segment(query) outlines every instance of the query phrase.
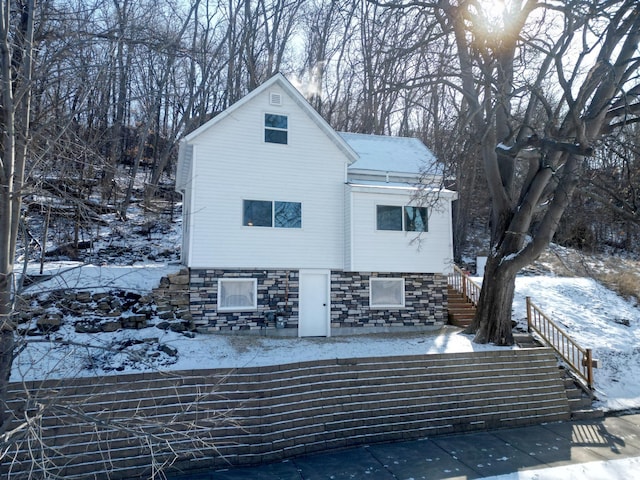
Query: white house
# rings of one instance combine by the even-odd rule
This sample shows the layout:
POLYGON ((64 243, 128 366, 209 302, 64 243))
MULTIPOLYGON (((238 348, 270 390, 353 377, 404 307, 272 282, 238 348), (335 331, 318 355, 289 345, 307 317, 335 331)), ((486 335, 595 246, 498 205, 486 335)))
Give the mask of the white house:
POLYGON ((342 133, 336 133, 282 75, 278 74, 183 139, 180 147, 176 187, 183 197, 183 231, 182 262, 190 271, 190 306, 193 320, 201 331, 235 331, 273 329, 273 333, 319 336, 341 333, 437 328, 446 322, 446 275, 453 261, 451 205, 457 194, 439 187, 441 177, 431 153, 418 139, 342 133))

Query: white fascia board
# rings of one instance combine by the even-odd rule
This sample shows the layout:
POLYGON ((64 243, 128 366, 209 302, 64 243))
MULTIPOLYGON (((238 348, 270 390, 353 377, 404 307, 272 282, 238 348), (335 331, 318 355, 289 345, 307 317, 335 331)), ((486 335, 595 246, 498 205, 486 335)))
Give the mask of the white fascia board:
POLYGON ((349 186, 352 192, 372 193, 376 193, 394 195, 414 195, 420 191, 426 194, 435 194, 447 199, 454 200, 458 198, 458 193, 447 189, 432 188, 424 188, 417 186, 405 186, 380 184, 380 185, 349 183, 349 186))
POLYGON ((459 195, 457 191, 453 191, 445 189, 444 191, 451 201, 457 200, 459 197, 459 195))
POLYGON ((352 193, 379 193, 393 195, 414 195, 419 190, 417 187, 393 185, 370 185, 353 183, 349 183, 350 188, 352 193))
MULTIPOLYGON (((180 140, 179 145, 178 160, 176 170, 176 179, 174 189, 177 192, 184 194, 186 188, 186 184, 190 181, 192 163, 189 164, 188 172, 183 171, 185 170, 184 164, 186 160, 185 159, 187 155, 189 146, 184 140, 180 140)), ((191 157, 191 163, 193 160, 191 157)))
POLYGON ((182 141, 179 143, 178 160, 176 170, 176 179, 174 185, 174 191, 183 194, 184 192, 184 186, 183 188, 184 182, 181 173, 184 156, 185 152, 184 151, 184 145, 182 141))
MULTIPOLYGON (((185 233, 188 235, 187 239, 188 243, 188 254, 186 260, 186 265, 190 266, 193 260, 194 242, 194 233, 193 235, 194 225, 193 218, 195 208, 196 196, 196 192, 194 192, 193 184, 194 180, 194 172, 196 172, 197 152, 197 147, 195 144, 192 151, 191 168, 190 176, 188 181, 192 183, 192 186, 190 186, 189 205, 187 214, 192 217, 187 223, 183 217, 183 225, 188 225, 188 232, 183 232, 183 236, 185 233)), ((184 206, 183 208, 183 215, 184 213, 184 206)))
POLYGON ((420 183, 421 175, 413 173, 388 170, 361 169, 357 168, 351 168, 351 166, 348 170, 349 174, 355 176, 362 175, 367 176, 378 177, 384 180, 387 176, 392 177, 396 177, 410 179, 416 182, 414 183, 420 183))
POLYGON ((389 181, 398 181, 398 179, 407 183, 414 183, 417 185, 440 185, 443 180, 443 176, 430 174, 425 175, 407 172, 395 171, 391 170, 387 171, 378 170, 353 168, 349 167, 348 174, 354 177, 376 177, 381 179, 381 181, 386 181, 388 177, 389 181))
POLYGON ((312 120, 336 145, 349 159, 349 164, 354 163, 359 157, 357 153, 350 146, 324 119, 309 103, 304 97, 282 74, 278 73, 275 77, 279 84, 289 95, 309 116, 312 120))

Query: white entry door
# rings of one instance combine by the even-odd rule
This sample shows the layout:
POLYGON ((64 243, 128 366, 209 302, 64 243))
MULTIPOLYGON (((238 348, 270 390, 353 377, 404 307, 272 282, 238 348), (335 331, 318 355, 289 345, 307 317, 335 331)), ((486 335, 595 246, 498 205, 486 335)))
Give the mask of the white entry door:
POLYGON ((299 276, 299 323, 298 334, 300 337, 311 336, 330 336, 330 296, 329 294, 330 272, 323 270, 301 270, 299 276))

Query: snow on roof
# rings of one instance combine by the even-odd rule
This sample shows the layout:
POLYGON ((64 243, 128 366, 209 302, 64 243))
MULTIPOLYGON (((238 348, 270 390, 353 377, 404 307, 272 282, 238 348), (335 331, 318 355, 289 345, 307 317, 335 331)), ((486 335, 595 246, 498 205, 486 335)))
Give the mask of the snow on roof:
POLYGON ((416 138, 373 135, 339 132, 339 134, 355 152, 359 155, 359 159, 348 168, 352 169, 375 170, 389 172, 398 172, 416 174, 426 173, 434 175, 442 175, 442 171, 436 160, 435 156, 421 141, 416 138))

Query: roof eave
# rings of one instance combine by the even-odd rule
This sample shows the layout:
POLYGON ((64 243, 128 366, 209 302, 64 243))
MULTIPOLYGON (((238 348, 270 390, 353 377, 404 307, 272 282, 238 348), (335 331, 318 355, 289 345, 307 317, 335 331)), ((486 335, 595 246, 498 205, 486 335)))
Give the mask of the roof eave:
POLYGON ((275 75, 216 116, 189 134, 184 137, 183 141, 190 142, 225 118, 229 116, 238 109, 266 90, 277 84, 284 89, 299 107, 303 109, 316 124, 348 158, 349 164, 353 164, 359 157, 357 153, 337 133, 308 102, 304 97, 286 78, 282 73, 276 73, 275 75))

